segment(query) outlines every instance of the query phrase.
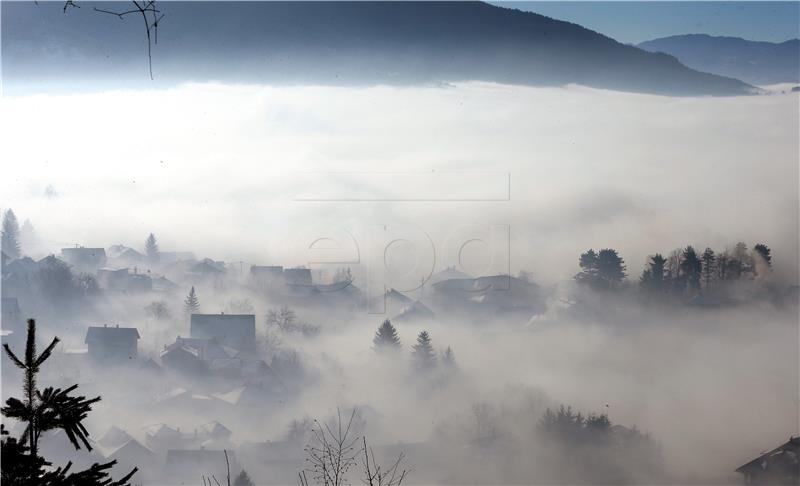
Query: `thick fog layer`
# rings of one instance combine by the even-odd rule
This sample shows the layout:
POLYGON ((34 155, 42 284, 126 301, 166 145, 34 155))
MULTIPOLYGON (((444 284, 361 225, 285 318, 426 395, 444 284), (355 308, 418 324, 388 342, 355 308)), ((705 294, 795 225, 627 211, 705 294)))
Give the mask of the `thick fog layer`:
MULTIPOLYGON (((430 236, 439 250, 451 232, 466 224, 508 224, 511 237, 511 271, 531 270, 538 281, 553 282, 575 273, 571 263, 580 251, 597 246, 617 248, 637 275, 648 254, 685 245, 724 247, 739 241, 768 241, 775 250, 777 267, 789 281, 797 280, 798 186, 797 94, 727 98, 674 98, 598 91, 583 88, 543 89, 481 84, 423 88, 283 88, 205 84, 183 86, 163 91, 117 92, 58 96, 38 95, 3 99, 4 154, 15 167, 0 182, 7 207, 25 207, 24 218, 42 222, 43 254, 68 245, 102 246, 141 240, 141 234, 157 233, 163 249, 186 249, 221 260, 308 265, 307 247, 316 239, 342 229, 353 234, 360 248, 365 246, 370 225, 412 224, 430 236), (511 177, 508 201, 390 202, 313 202, 297 200, 320 189, 309 184, 339 185, 338 195, 359 191, 350 177, 315 177, 316 172, 462 172, 511 177)), ((484 190, 472 178, 476 195, 484 190)))
MULTIPOLYGON (((1 100, 4 165, 0 203, 19 218, 22 258, 4 264, 2 305, 19 305, 14 332, 3 339, 22 354, 23 318, 36 317, 41 348, 56 334, 62 340, 38 377, 43 386, 79 386, 80 394, 103 397, 84 422, 97 447, 77 464, 117 458, 116 473, 140 466, 134 481, 146 484, 201 484, 200 474, 221 474, 225 449, 258 484, 296 483, 313 423, 356 411, 354 434, 367 436, 381 462, 405 452, 409 483, 495 484, 610 483, 728 483, 739 481, 735 469, 798 433, 798 124, 797 93, 725 98, 673 98, 599 91, 581 87, 550 89, 472 83, 416 88, 341 88, 190 84, 162 90, 6 97, 1 100), (195 335, 205 320, 250 322, 256 330, 234 355, 206 360, 212 345, 195 335), (109 365, 95 363, 89 333, 117 333, 116 327, 137 329, 136 351, 109 365), (653 254, 669 255, 677 290, 639 285, 639 277, 653 254), (738 264, 736 277, 702 273, 684 264, 708 246, 738 264), (615 249, 627 264, 628 280, 607 278, 588 249, 615 249), (403 347, 381 353, 375 331, 391 318, 403 347), (199 462, 180 462, 183 449, 213 453, 199 462), (563 404, 582 417, 553 418, 563 404), (48 255, 71 260, 71 270, 48 255), (217 420, 229 431, 207 428, 217 420), (431 349, 421 345, 428 330, 431 349)), ((76 455, 63 436, 42 438, 42 454, 62 463, 76 455)), ((3 357, 3 398, 20 395, 22 374, 3 357)))

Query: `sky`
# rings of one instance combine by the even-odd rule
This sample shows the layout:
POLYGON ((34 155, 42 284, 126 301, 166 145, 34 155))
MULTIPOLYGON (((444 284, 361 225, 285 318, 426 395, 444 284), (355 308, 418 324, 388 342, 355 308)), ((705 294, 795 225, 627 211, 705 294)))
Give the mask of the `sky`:
POLYGON ((558 19, 576 23, 625 43, 637 43, 657 38, 681 34, 700 33, 718 36, 731 36, 754 40, 780 42, 800 36, 800 2, 738 1, 734 2, 718 1, 707 2, 683 1, 673 2, 651 1, 622 1, 618 2, 596 1, 490 2, 499 5, 527 10, 558 19))

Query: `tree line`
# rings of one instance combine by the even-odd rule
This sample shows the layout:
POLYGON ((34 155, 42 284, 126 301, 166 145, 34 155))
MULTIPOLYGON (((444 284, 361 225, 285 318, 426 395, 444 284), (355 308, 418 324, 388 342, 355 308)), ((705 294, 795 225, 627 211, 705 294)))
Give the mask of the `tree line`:
MULTIPOLYGON (((638 281, 640 288, 644 291, 654 293, 666 293, 678 295, 701 292, 729 282, 741 280, 750 280, 767 277, 772 269, 772 251, 766 244, 758 243, 750 250, 744 242, 739 242, 733 248, 717 252, 708 246, 701 253, 691 245, 674 250, 666 256, 656 253, 648 257, 645 267, 638 281)), ((581 270, 574 278, 576 282, 589 286, 597 290, 609 289, 622 285, 628 277, 625 261, 615 249, 606 248, 596 252, 592 248, 581 254, 578 262, 581 270)))

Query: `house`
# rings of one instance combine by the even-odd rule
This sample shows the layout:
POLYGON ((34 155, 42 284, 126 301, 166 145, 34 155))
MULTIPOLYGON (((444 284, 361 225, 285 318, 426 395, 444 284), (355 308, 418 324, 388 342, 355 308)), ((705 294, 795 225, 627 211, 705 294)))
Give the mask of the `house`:
POLYGON ((770 484, 795 485, 800 484, 800 437, 792 437, 784 444, 770 451, 765 453, 736 469, 737 472, 743 475, 745 484, 770 484))
POLYGON ((107 255, 109 260, 113 260, 118 264, 126 266, 135 265, 140 265, 146 261, 145 255, 131 248, 121 245, 113 245, 108 250, 107 255))
POLYGON ((153 290, 153 282, 149 275, 139 273, 138 269, 134 268, 134 272, 131 274, 128 268, 118 269, 112 269, 102 268, 97 270, 98 280, 102 287, 107 290, 132 293, 144 293, 153 290))
POLYGON ((198 277, 219 277, 225 274, 226 271, 224 262, 219 262, 206 258, 194 264, 189 268, 188 273, 192 274, 198 277))
POLYGON ((391 318, 392 321, 401 322, 423 322, 434 318, 435 314, 426 306, 421 301, 415 301, 399 314, 391 318))
POLYGON ((62 259, 75 268, 79 272, 95 274, 98 270, 106 265, 107 259, 105 249, 101 248, 92 248, 79 247, 75 248, 65 248, 61 250, 62 259))
POLYGON ((250 278, 253 284, 258 288, 262 290, 272 289, 275 285, 282 284, 283 268, 282 266, 263 266, 253 265, 250 269, 250 278))
POLYGON ((128 269, 126 268, 119 269, 99 268, 97 274, 99 283, 103 289, 107 290, 122 291, 126 290, 127 285, 128 269))
POLYGON ((215 439, 219 440, 224 439, 229 439, 233 432, 219 422, 215 420, 202 425, 198 429, 198 437, 206 439, 215 439))
POLYGON ((255 316, 251 314, 191 314, 190 337, 201 339, 217 339, 219 343, 241 350, 251 350, 255 348, 255 316))
POLYGON ((103 447, 115 449, 120 447, 133 438, 125 431, 115 426, 111 426, 97 442, 103 447))
POLYGON ((546 302, 544 292, 537 284, 507 275, 494 275, 468 279, 459 278, 440 281, 432 285, 431 302, 436 312, 444 314, 459 314, 467 318, 478 319, 499 314, 516 315, 522 318, 526 318, 543 313, 546 309, 546 302))
POLYGON ((218 421, 212 421, 202 425, 196 430, 197 439, 201 441, 200 446, 206 449, 228 449, 234 447, 230 439, 233 432, 218 421))
POLYGON ((283 280, 286 285, 291 286, 309 287, 312 286, 312 277, 311 270, 306 268, 288 268, 283 270, 283 280))
POLYGON ((455 280, 470 279, 474 278, 465 273, 458 270, 454 267, 448 267, 443 270, 432 275, 424 284, 431 285, 447 280, 455 280))
POLYGON ((151 450, 134 439, 131 438, 107 456, 108 461, 117 461, 113 469, 116 475, 123 475, 128 473, 135 467, 139 468, 136 477, 138 481, 145 479, 151 480, 154 475, 153 464, 156 459, 156 454, 151 450))
POLYGON ((163 451, 172 448, 181 447, 185 445, 184 437, 181 433, 179 428, 174 428, 166 424, 156 424, 145 428, 145 444, 148 449, 155 451, 163 451))
POLYGON ((138 273, 138 269, 134 269, 134 273, 128 275, 128 286, 127 291, 130 293, 143 293, 152 291, 153 287, 152 279, 149 275, 138 273))
POLYGON ((178 289, 179 286, 175 283, 163 276, 160 276, 153 279, 152 283, 152 287, 154 291, 161 292, 172 292, 178 289))
POLYGON ((208 372, 213 362, 235 358, 239 353, 235 348, 221 344, 219 340, 214 338, 182 338, 178 336, 175 342, 165 347, 160 356, 162 364, 167 368, 186 373, 193 374, 208 372))
POLYGON ((135 359, 137 355, 138 340, 140 337, 137 328, 120 328, 119 326, 111 327, 106 326, 98 327, 93 326, 89 327, 86 335, 85 342, 88 346, 88 354, 90 358, 100 360, 121 362, 128 360, 135 359))

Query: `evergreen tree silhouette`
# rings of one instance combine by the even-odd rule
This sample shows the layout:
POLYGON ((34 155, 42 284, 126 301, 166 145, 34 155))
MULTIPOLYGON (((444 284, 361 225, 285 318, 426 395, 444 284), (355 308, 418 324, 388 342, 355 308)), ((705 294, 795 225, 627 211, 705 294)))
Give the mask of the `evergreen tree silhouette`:
POLYGON ((3 252, 11 259, 18 259, 21 255, 21 250, 19 240, 19 223, 12 209, 8 209, 4 214, 2 225, 2 230, 0 234, 0 246, 3 252))
POLYGON ((13 485, 50 486, 125 486, 138 469, 134 469, 117 482, 109 477, 107 470, 114 466, 116 460, 103 464, 96 463, 86 470, 70 474, 71 463, 55 469, 50 468, 50 463, 38 455, 38 445, 41 434, 54 429, 62 429, 76 450, 82 446, 89 450, 93 449, 87 438, 89 434, 83 424, 94 403, 100 402, 100 397, 90 398, 70 395, 79 385, 73 385, 63 390, 50 387, 40 390, 37 385, 37 374, 59 341, 57 337, 39 354, 36 349, 36 322, 32 319, 27 321, 27 337, 24 358, 20 358, 4 343, 4 349, 9 359, 24 372, 23 390, 24 399, 9 397, 1 411, 3 416, 17 420, 26 425, 20 438, 13 438, 3 427, 0 431, 2 438, 2 460, 0 468, 3 483, 13 485))
POLYGON ((605 281, 610 283, 621 282, 626 278, 626 267, 623 259, 619 256, 617 251, 613 249, 601 249, 597 255, 597 268, 598 276, 605 281))
POLYGON ((661 254, 657 253, 648 259, 647 267, 640 278, 640 283, 646 290, 658 293, 666 291, 666 285, 667 277, 665 265, 667 261, 661 254))
POLYGON ((255 484, 245 470, 242 470, 236 477, 233 482, 233 486, 255 486, 255 484))
POLYGON ((762 261, 766 263, 767 267, 771 267, 771 249, 764 244, 760 243, 754 246, 754 250, 755 254, 759 256, 762 260, 762 261))
POLYGON ((415 367, 419 369, 430 369, 436 365, 436 354, 432 346, 430 337, 428 331, 423 331, 418 334, 416 345, 415 343, 412 347, 412 360, 415 367))
POLYGON ((159 258, 159 247, 156 239, 153 233, 150 233, 145 243, 145 248, 147 257, 150 262, 153 263, 157 262, 159 258))
POLYGON ((376 351, 381 352, 388 350, 400 350, 402 345, 397 333, 396 329, 387 318, 378 329, 373 339, 373 347, 376 351))
POLYGON ((575 280, 581 283, 586 283, 596 289, 604 289, 609 288, 624 280, 626 276, 626 267, 623 260, 615 249, 603 249, 596 253, 591 249, 580 255, 579 264, 581 271, 575 276, 575 280))
POLYGON ((716 263, 716 257, 715 253, 712 249, 707 247, 704 251, 701 257, 702 265, 702 274, 704 279, 705 287, 708 288, 717 272, 716 263))
POLYGON ((199 300, 196 294, 194 286, 192 286, 188 295, 184 303, 184 308, 186 313, 191 315, 199 312, 200 306, 199 300))
POLYGON ((683 277, 692 289, 698 290, 700 288, 700 284, 702 272, 702 263, 693 247, 690 245, 683 250, 682 259, 680 266, 683 277))

